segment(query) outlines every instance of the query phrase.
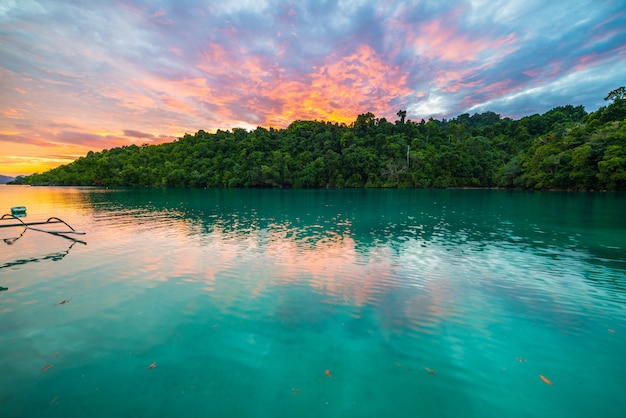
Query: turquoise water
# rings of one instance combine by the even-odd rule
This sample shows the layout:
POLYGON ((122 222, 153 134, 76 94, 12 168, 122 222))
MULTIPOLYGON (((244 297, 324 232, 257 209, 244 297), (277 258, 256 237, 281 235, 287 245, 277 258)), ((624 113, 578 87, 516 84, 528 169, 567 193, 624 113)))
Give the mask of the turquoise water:
POLYGON ((5 214, 13 206, 28 206, 27 222, 58 216, 85 234, 78 243, 53 235, 17 228, 0 228, 0 285, 9 289, 0 293, 0 417, 152 417, 163 416, 260 417, 537 417, 622 417, 626 406, 626 195, 465 190, 113 190, 0 186, 0 211, 5 214))

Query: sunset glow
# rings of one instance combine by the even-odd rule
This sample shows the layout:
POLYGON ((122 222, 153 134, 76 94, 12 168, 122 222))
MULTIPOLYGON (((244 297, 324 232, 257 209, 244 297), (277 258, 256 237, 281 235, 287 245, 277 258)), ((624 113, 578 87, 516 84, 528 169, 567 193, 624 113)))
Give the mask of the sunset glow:
POLYGON ((266 0, 249 4, 198 0, 184 2, 123 0, 78 6, 66 0, 28 1, 0 3, 1 38, 0 55, 0 174, 12 176, 44 171, 94 151, 132 144, 158 144, 201 130, 267 127, 284 128, 294 121, 315 119, 349 124, 366 111, 394 122, 398 110, 407 109, 407 119, 450 118, 463 113, 490 111, 516 118, 543 112, 560 105, 582 105, 590 112, 605 104, 606 93, 624 84, 626 49, 626 14, 620 2, 517 1, 405 2, 359 1, 334 2, 266 0))

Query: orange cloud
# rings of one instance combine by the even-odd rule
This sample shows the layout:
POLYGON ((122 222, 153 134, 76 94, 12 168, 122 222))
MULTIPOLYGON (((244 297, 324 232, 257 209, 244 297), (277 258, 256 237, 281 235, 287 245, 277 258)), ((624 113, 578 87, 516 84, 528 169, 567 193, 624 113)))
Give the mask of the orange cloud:
POLYGON ((344 57, 337 57, 335 53, 328 56, 323 65, 315 68, 309 84, 304 86, 296 82, 281 84, 277 92, 279 96, 284 98, 286 103, 279 113, 268 114, 266 120, 269 125, 284 125, 285 121, 291 121, 295 119, 317 119, 348 123, 354 121, 356 115, 370 111, 378 115, 393 113, 390 104, 393 100, 409 94, 410 90, 406 85, 407 74, 398 66, 394 66, 383 61, 372 48, 366 45, 361 45, 354 54, 344 57))
POLYGON ((390 102, 409 93, 406 83, 406 75, 399 66, 394 66, 385 62, 369 46, 361 45, 352 55, 340 56, 336 53, 328 56, 321 65, 315 66, 310 74, 295 75, 260 57, 251 57, 244 61, 239 58, 239 54, 227 51, 221 45, 209 45, 199 68, 206 72, 208 78, 222 79, 222 87, 203 91, 203 100, 214 105, 216 114, 233 119, 242 118, 237 112, 246 113, 249 121, 251 113, 255 114, 257 125, 283 127, 297 119, 314 119, 348 123, 353 121, 358 114, 370 111, 378 114, 393 113, 390 109, 390 102), (224 66, 224 61, 230 65, 224 66))
POLYGON ((19 110, 14 108, 9 108, 11 109, 4 110, 3 113, 7 118, 14 119, 24 119, 24 117, 23 112, 19 110))
POLYGON ((154 99, 146 94, 130 93, 121 89, 108 87, 102 91, 101 95, 117 100, 119 105, 127 109, 134 111, 140 111, 148 108, 152 108, 156 106, 156 103, 154 99))

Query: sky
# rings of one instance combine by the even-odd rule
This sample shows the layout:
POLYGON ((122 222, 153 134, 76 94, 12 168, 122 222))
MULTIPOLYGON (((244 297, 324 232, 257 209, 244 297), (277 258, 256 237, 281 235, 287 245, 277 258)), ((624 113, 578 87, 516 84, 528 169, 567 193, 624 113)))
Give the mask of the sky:
POLYGON ((349 124, 366 111, 395 122, 399 110, 407 110, 407 119, 449 118, 488 111, 516 119, 564 105, 583 105, 589 113, 604 105, 608 92, 626 84, 626 0, 473 0, 401 1, 379 0, 230 0, 226 1, 180 0, 0 0, 0 174, 13 176, 38 172, 72 161, 88 152, 133 144, 159 144, 194 132, 263 127, 284 128, 295 120, 320 120, 349 124))

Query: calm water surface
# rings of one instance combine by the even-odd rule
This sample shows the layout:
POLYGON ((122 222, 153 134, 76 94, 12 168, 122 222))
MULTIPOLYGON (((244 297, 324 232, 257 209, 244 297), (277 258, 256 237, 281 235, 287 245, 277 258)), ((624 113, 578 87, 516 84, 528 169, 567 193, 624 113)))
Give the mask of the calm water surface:
POLYGON ((467 190, 352 190, 348 191, 252 190, 166 190, 0 187, 0 211, 7 214, 12 206, 28 206, 27 222, 58 216, 85 233, 80 242, 21 228, 0 228, 0 285, 9 289, 0 293, 0 417, 147 417, 168 416, 229 417, 623 417, 626 406, 626 194, 545 193, 467 190))

